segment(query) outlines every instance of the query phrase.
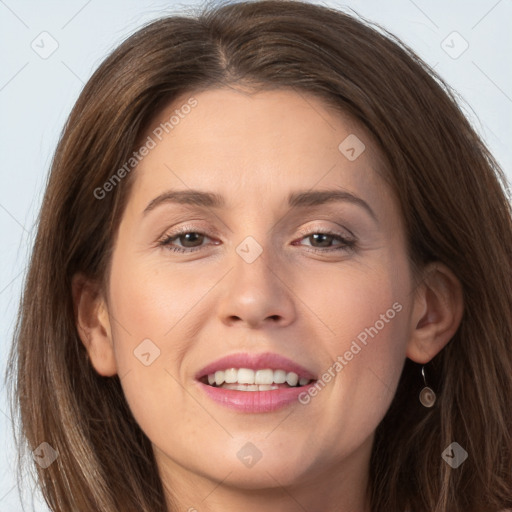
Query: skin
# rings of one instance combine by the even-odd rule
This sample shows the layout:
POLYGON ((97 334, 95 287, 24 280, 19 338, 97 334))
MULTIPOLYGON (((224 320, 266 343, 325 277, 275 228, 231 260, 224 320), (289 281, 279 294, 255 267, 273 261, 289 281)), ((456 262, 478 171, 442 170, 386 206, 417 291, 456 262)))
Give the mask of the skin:
MULTIPOLYGON (((443 264, 429 264, 418 286, 414 284, 398 202, 378 172, 384 166, 373 139, 361 126, 324 105, 321 99, 286 89, 253 93, 239 88, 224 88, 193 93, 199 104, 137 165, 132 191, 115 240, 108 293, 80 274, 73 281, 79 331, 96 372, 105 376, 119 375, 128 403, 139 425, 152 442, 164 484, 181 511, 306 511, 369 512, 367 488, 370 456, 375 431, 392 401, 406 356, 421 364, 429 361, 450 341, 462 317, 462 291, 456 278, 443 264), (272 413, 248 414, 226 409, 202 393, 194 376, 202 367, 227 354, 273 352, 284 355, 322 376, 365 328, 373 326, 396 302, 403 307, 306 406, 297 403, 272 413), (375 220, 363 207, 347 201, 291 210, 285 201, 289 192, 326 189, 345 190, 364 200, 375 213, 375 220), (226 198, 226 208, 210 208, 164 202, 144 215, 145 206, 164 191, 192 189, 218 193, 226 198), (157 242, 183 226, 206 237, 174 239, 173 246, 201 248, 191 253, 173 252, 157 242), (337 147, 349 134, 355 134, 367 148, 352 162, 337 147), (151 339, 161 354, 147 367, 132 353, 144 339, 151 339), (235 250, 250 235, 264 250, 250 265, 235 250), (236 454, 249 441, 263 454, 252 468, 243 465, 236 454), (318 229, 357 239, 353 248, 325 251, 343 245, 337 238, 315 240, 312 236, 318 229)), ((193 94, 186 94, 162 111, 152 125, 165 121, 193 94)))

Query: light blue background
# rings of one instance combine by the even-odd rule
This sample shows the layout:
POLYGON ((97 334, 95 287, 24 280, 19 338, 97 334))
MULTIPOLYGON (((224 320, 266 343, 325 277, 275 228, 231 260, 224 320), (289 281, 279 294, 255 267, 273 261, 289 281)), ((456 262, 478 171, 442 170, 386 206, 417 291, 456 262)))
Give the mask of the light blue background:
MULTIPOLYGON (((0 38, 2 64, 0 68, 0 139, 1 143, 0 192, 1 259, 0 264, 0 367, 3 376, 25 270, 35 231, 34 227, 52 156, 65 121, 82 87, 109 51, 145 22, 197 2, 94 0, 50 1, 0 0, 0 38), (42 59, 30 46, 42 31, 47 31, 58 43, 58 48, 48 59, 42 59)), ((512 2, 508 0, 451 1, 443 0, 370 0, 362 1, 352 0, 347 2, 325 2, 330 5, 355 12, 380 24, 401 38, 441 74, 466 102, 465 108, 474 125, 512 180, 511 124, 512 110, 512 40, 509 27, 512 16, 512 2), (441 45, 453 53, 462 49, 463 39, 470 45, 456 60, 448 55, 441 45), (454 30, 463 37, 452 36, 442 43, 454 30)), ((6 394, 3 384, 0 400, 0 512, 14 512, 22 510, 15 482, 14 462, 15 458, 6 394)), ((48 511, 38 494, 27 488, 24 492, 28 510, 48 511)))

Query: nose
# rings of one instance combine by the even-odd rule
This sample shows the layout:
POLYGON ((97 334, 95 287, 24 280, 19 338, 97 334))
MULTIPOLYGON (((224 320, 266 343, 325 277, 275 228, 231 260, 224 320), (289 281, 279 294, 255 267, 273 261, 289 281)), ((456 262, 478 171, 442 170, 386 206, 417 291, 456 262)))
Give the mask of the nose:
POLYGON ((280 264, 277 257, 272 258, 269 251, 264 250, 252 263, 247 261, 236 252, 233 258, 233 268, 226 277, 218 307, 218 313, 224 325, 244 324, 250 328, 259 328, 267 326, 283 327, 293 322, 296 316, 296 308, 290 272, 285 272, 285 266, 280 264))

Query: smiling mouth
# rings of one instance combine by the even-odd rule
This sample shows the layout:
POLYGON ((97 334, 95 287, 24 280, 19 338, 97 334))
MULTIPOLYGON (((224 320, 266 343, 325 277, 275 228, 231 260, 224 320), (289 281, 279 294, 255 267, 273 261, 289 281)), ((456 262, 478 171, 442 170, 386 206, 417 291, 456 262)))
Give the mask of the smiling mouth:
POLYGON ((208 386, 239 391, 269 391, 287 388, 305 387, 314 380, 304 377, 299 376, 296 372, 290 372, 280 369, 272 369, 268 368, 264 369, 256 370, 245 368, 229 368, 224 370, 220 370, 202 377, 198 380, 208 386))

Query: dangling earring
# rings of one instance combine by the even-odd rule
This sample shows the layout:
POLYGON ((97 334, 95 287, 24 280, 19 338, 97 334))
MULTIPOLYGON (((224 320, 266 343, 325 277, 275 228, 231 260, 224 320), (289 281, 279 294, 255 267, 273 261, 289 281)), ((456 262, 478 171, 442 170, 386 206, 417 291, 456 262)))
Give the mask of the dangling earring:
POLYGON ((421 370, 425 386, 421 391, 419 395, 419 399, 421 403, 424 407, 428 408, 432 407, 435 403, 436 399, 436 394, 431 388, 427 386, 424 369, 424 365, 421 370))

